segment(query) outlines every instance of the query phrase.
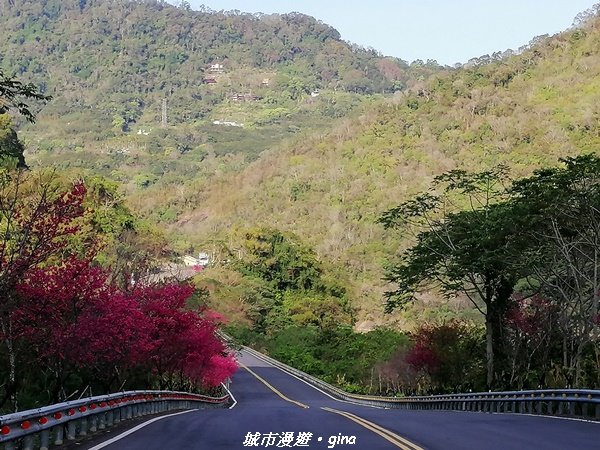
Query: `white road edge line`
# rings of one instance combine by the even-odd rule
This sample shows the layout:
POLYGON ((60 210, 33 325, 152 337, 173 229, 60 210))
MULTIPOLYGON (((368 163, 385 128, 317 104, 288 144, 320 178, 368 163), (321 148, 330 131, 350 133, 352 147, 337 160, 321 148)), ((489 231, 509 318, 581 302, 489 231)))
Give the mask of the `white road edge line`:
POLYGON ((88 449, 89 450, 98 450, 103 448, 129 435, 150 424, 159 420, 178 415, 192 412, 197 410, 187 410, 171 414, 158 417, 147 421, 106 441, 88 449))
MULTIPOLYGON (((390 409, 384 406, 365 405, 346 400, 339 399, 334 397, 330 394, 326 392, 318 387, 311 384, 307 381, 284 369, 273 364, 269 361, 260 357, 260 356, 253 354, 254 351, 260 355, 260 353, 251 349, 249 349, 253 351, 247 353, 256 358, 283 372, 288 375, 293 377, 302 382, 308 386, 320 392, 335 401, 342 403, 346 403, 354 405, 358 405, 362 406, 369 407, 376 409, 390 409)), ((246 351, 246 349, 243 350, 246 351)))
POLYGON ((236 406, 237 402, 237 401, 230 390, 229 389, 224 383, 221 383, 221 384, 225 390, 226 390, 230 397, 233 400, 233 404, 227 409, 232 409, 236 406))
MULTIPOLYGON (((293 377, 304 383, 334 400, 338 402, 346 403, 354 405, 358 405, 378 409, 392 409, 384 406, 366 405, 336 398, 292 373, 271 363, 271 362, 258 356, 253 354, 254 351, 260 355, 260 353, 250 348, 253 352, 247 352, 252 356, 293 377)), ((589 419, 569 417, 545 415, 540 415, 524 413, 511 413, 513 412, 499 413, 493 412, 490 414, 505 415, 513 415, 534 417, 543 418, 549 418, 561 420, 567 420, 594 423, 598 424, 596 420, 589 419)), ((468 413, 482 413, 477 411, 465 411, 457 410, 455 411, 445 411, 445 412, 468 413)))
MULTIPOLYGON (((572 421, 592 423, 596 424, 600 424, 598 421, 592 419, 588 419, 576 417, 550 416, 552 415, 539 415, 527 413, 521 413, 507 412, 503 413, 495 412, 490 413, 496 415, 505 415, 524 416, 542 418, 548 418, 560 420, 567 420, 572 421)), ((475 411, 455 411, 458 412, 477 412, 475 411)))

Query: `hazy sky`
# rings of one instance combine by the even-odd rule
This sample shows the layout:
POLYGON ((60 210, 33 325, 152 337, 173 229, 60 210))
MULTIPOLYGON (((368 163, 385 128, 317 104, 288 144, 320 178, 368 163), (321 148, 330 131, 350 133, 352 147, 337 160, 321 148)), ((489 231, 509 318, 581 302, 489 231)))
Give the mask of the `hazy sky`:
MULTIPOLYGON (((239 10, 243 12, 283 13, 295 11, 310 15, 334 27, 341 33, 342 39, 367 47, 373 47, 385 55, 395 56, 408 61, 434 59, 443 64, 451 65, 457 62, 465 62, 471 58, 511 48, 516 50, 536 36, 556 33, 569 27, 577 14, 589 8, 600 0, 297 0, 188 0, 195 10, 202 4, 214 10, 239 10)), ((172 0, 173 4, 180 0, 172 0)))

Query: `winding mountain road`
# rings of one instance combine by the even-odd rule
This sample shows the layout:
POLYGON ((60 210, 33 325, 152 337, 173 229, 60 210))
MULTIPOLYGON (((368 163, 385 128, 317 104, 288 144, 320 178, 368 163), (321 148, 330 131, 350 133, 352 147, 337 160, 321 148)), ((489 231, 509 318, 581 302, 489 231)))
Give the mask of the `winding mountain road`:
POLYGON ((132 432, 126 432, 100 444, 96 443, 80 447, 89 450, 177 450, 208 449, 213 450, 302 448, 314 450, 332 448, 347 450, 386 450, 391 449, 414 450, 451 450, 455 449, 514 450, 532 449, 541 450, 596 450, 600 448, 600 424, 584 421, 522 415, 442 411, 412 411, 385 409, 362 406, 336 400, 293 376, 247 353, 242 353, 239 358, 242 367, 233 378, 231 390, 237 402, 231 409, 202 410, 180 413, 155 420, 132 432))

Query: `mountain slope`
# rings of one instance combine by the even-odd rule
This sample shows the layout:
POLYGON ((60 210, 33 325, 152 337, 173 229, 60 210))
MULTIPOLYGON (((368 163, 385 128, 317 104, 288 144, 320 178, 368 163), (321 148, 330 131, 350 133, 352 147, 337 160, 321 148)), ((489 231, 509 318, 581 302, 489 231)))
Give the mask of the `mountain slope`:
POLYGON ((402 61, 378 57, 375 53, 348 46, 333 29, 309 17, 295 14, 266 16, 194 12, 158 2, 15 0, 14 6, 0 5, 0 24, 9 38, 0 44, 1 66, 18 70, 24 79, 39 82, 56 99, 39 113, 39 123, 22 131, 29 149, 28 162, 94 170, 121 182, 133 209, 168 229, 177 249, 236 247, 236 229, 264 225, 296 233, 313 247, 348 286, 361 320, 381 321, 384 261, 407 243, 406 237, 386 234, 374 221, 383 211, 428 186, 433 176, 456 167, 476 170, 507 162, 519 176, 556 162, 558 157, 597 150, 600 141, 599 122, 600 80, 600 20, 592 13, 576 28, 550 38, 538 39, 518 54, 508 52, 474 60, 457 70, 421 65, 406 66, 402 61), (167 100, 167 126, 160 127, 163 99, 167 100))
MULTIPOLYGON (((320 256, 337 264, 341 272, 349 274, 356 301, 363 313, 362 318, 378 318, 381 304, 383 262, 405 241, 403 237, 384 234, 375 221, 380 213, 427 186, 433 176, 453 168, 479 170, 501 163, 510 164, 515 176, 527 174, 539 167, 557 164, 558 157, 596 151, 600 145, 600 20, 594 16, 578 28, 535 42, 520 54, 489 60, 434 77, 411 91, 365 109, 361 117, 347 120, 328 134, 293 144, 287 150, 267 153, 243 171, 216 177, 196 194, 190 193, 193 205, 177 224, 177 230, 197 239, 251 223, 270 225, 298 233, 316 247, 320 256)), ((144 206, 133 198, 138 209, 144 206)))
POLYGON ((361 93, 388 91, 401 88, 407 81, 407 64, 400 60, 380 57, 372 51, 351 47, 341 40, 337 30, 310 17, 297 13, 282 15, 258 15, 194 11, 175 7, 161 1, 85 0, 16 0, 0 4, 0 24, 5 38, 0 45, 0 54, 3 68, 17 72, 22 78, 39 83, 42 88, 55 95, 56 100, 44 110, 45 115, 71 114, 92 109, 109 123, 119 119, 125 128, 133 124, 160 123, 162 98, 168 99, 168 120, 171 125, 207 117, 215 107, 233 93, 247 94, 284 100, 283 91, 291 101, 316 90, 333 88, 361 93))

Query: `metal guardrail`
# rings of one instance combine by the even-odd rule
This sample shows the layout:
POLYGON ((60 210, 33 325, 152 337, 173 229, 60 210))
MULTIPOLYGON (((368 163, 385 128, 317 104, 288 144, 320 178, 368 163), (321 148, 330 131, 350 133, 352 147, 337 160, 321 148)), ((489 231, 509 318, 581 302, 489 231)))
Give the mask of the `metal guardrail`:
POLYGON ((101 396, 85 398, 44 407, 0 416, 0 444, 4 444, 4 450, 15 450, 17 442, 21 450, 41 449, 48 450, 51 444, 60 445, 66 440, 74 440, 79 436, 85 436, 89 433, 101 430, 128 419, 174 410, 202 408, 208 405, 225 406, 230 400, 229 394, 219 397, 212 397, 184 392, 145 390, 147 391, 129 391, 101 396))
POLYGON ((301 379, 338 399, 359 404, 393 409, 473 411, 496 413, 516 413, 581 418, 592 420, 600 420, 600 390, 585 390, 569 389, 547 390, 532 390, 499 392, 465 393, 442 395, 406 397, 399 398, 362 395, 348 393, 323 381, 256 351, 248 347, 243 347, 247 352, 301 379))

